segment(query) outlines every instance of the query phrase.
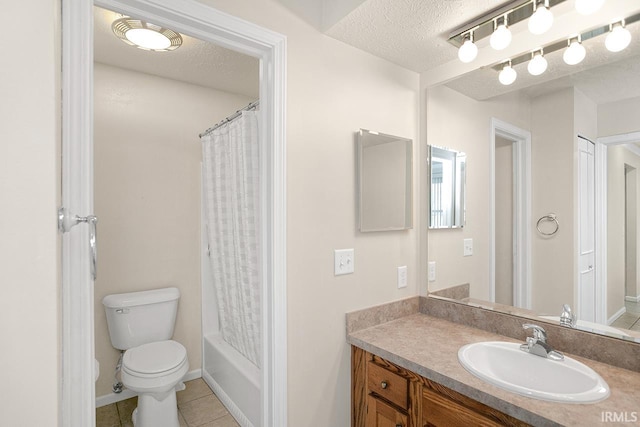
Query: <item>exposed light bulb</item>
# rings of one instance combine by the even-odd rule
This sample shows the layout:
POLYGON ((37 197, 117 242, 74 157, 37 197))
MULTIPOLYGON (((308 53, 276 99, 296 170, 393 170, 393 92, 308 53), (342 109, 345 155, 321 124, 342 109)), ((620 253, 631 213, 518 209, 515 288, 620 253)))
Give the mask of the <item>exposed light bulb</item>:
POLYGON ((549 9, 548 4, 548 0, 545 1, 543 6, 536 6, 538 0, 534 0, 534 5, 535 11, 530 17, 528 21, 528 28, 531 33, 537 35, 543 34, 550 29, 553 23, 554 18, 552 13, 549 9))
POLYGON ((578 39, 573 39, 563 54, 563 59, 566 64, 571 65, 575 65, 579 63, 584 59, 586 55, 586 51, 584 47, 578 39))
POLYGON ((527 68, 530 74, 536 76, 540 75, 545 72, 548 66, 548 62, 544 57, 541 51, 539 51, 533 54, 532 53, 532 58, 529 62, 527 68))
POLYGON ((507 19, 505 15, 503 23, 502 23, 496 27, 490 38, 490 44, 493 49, 498 50, 503 50, 511 43, 512 37, 511 31, 507 28, 507 19))
POLYGON ((468 63, 472 61, 477 57, 478 51, 477 47, 473 41, 473 36, 471 32, 468 37, 459 49, 458 54, 459 59, 464 63, 468 63))
POLYGON ((510 60, 499 73, 499 82, 504 85, 511 85, 515 81, 517 77, 517 72, 512 68, 510 60))
POLYGON ((576 0, 575 4, 575 8, 577 12, 584 15, 588 15, 594 13, 600 9, 604 3, 604 0, 576 0))
POLYGON ((631 33, 620 23, 618 23, 613 25, 611 30, 607 36, 605 40, 605 45, 608 50, 612 52, 619 52, 626 48, 630 44, 631 40, 631 33))

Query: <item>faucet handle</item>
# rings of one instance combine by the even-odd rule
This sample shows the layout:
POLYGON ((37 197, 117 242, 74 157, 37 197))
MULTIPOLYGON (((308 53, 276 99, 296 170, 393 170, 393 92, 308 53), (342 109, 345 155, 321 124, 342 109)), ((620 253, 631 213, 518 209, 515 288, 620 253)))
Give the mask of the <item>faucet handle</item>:
POLYGON ((577 315, 573 312, 568 304, 563 304, 563 311, 560 317, 560 326, 570 327, 574 328, 577 323, 577 315))
POLYGON ((547 339, 547 335, 545 329, 538 325, 527 323, 522 325, 524 330, 532 329, 533 331, 533 339, 534 339, 541 342, 546 343, 547 339))

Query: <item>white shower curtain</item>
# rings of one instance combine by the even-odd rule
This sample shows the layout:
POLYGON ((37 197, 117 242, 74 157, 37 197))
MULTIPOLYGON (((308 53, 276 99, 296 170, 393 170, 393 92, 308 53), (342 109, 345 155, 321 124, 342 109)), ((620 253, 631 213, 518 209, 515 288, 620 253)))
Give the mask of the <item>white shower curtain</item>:
POLYGON ((256 111, 243 111, 239 117, 201 137, 203 145, 204 197, 207 232, 210 248, 210 258, 219 314, 220 328, 223 339, 235 348, 254 364, 260 366, 260 338, 261 334, 260 311, 261 276, 260 267, 261 242, 260 203, 260 165, 257 115, 256 111))

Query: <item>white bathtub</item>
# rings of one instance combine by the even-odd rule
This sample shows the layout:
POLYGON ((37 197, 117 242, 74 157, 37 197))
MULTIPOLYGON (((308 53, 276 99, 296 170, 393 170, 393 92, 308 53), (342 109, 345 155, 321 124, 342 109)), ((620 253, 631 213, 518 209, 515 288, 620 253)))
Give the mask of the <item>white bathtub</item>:
POLYGON ((203 336, 203 368, 202 377, 242 427, 260 427, 261 397, 260 389, 261 375, 260 370, 240 353, 222 339, 219 334, 203 336))

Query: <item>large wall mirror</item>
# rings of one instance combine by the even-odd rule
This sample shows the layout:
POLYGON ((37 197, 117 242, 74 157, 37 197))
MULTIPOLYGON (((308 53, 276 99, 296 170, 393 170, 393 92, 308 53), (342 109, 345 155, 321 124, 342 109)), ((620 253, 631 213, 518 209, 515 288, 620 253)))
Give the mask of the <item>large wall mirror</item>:
POLYGON ((428 150, 429 154, 428 162, 429 166, 430 187, 429 208, 429 228, 433 229, 446 228, 460 228, 464 226, 465 216, 464 204, 465 198, 465 185, 466 157, 465 153, 442 147, 429 146, 428 150))
POLYGON ((454 149, 464 152, 474 168, 466 171, 466 224, 458 233, 443 233, 431 229, 428 234, 428 260, 437 263, 437 279, 428 283, 430 295, 454 298, 460 302, 557 322, 565 304, 569 304, 578 318, 578 328, 640 343, 640 164, 640 46, 621 53, 611 53, 600 47, 602 39, 585 42, 588 54, 583 63, 572 69, 562 61, 562 50, 545 56, 549 63, 549 70, 541 76, 529 76, 526 63, 517 65, 518 80, 509 87, 498 83, 497 72, 489 67, 471 72, 444 84, 427 88, 427 142, 456 141, 454 149), (473 239, 472 256, 462 256, 464 239, 473 239), (498 121, 514 132, 497 132, 493 125, 498 121), (522 164, 530 168, 526 174, 520 173, 522 164), (568 68, 573 73, 563 75, 568 68))
POLYGON ((358 198, 358 217, 359 231, 365 232, 403 230, 412 228, 412 162, 412 140, 382 133, 361 129, 356 135, 357 158, 358 198))

